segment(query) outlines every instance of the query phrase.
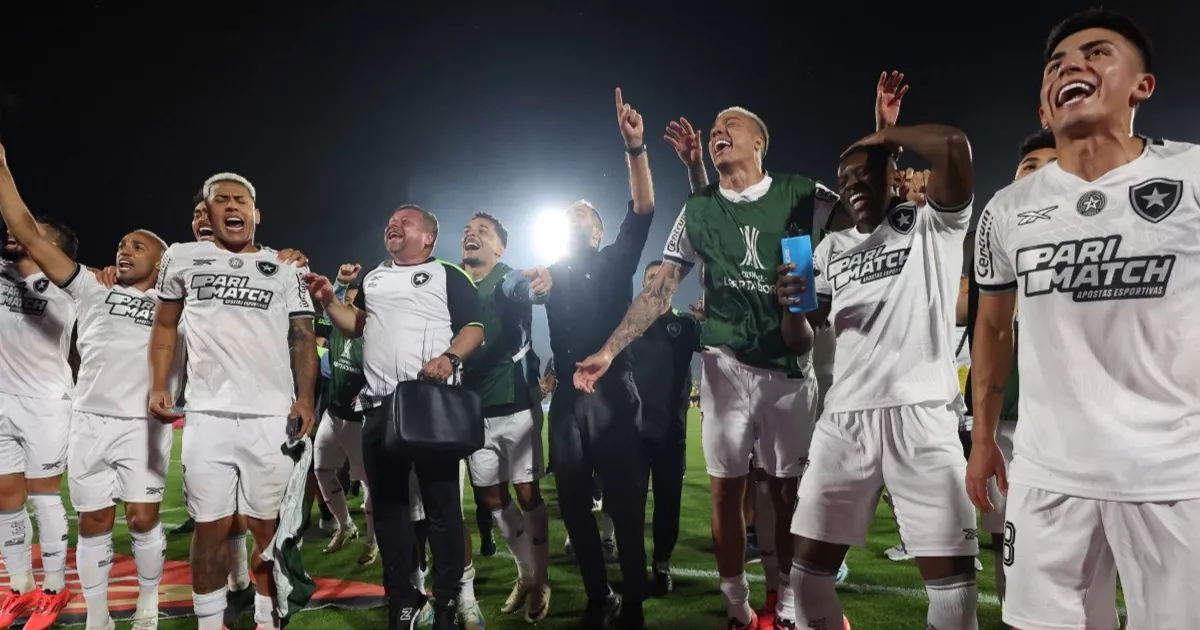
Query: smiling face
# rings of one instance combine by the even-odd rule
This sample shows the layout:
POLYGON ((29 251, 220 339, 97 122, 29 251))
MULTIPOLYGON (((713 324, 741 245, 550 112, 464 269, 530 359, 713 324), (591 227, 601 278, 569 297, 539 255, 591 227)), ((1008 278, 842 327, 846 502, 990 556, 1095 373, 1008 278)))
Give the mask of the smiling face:
POLYGON ((253 243, 254 231, 259 219, 259 215, 250 192, 243 184, 231 181, 222 181, 214 184, 206 201, 208 215, 214 235, 214 239, 227 249, 239 250, 253 243))
POLYGON ((426 247, 431 249, 437 237, 419 210, 409 208, 396 211, 392 216, 385 229, 385 246, 388 252, 396 259, 410 259, 418 256, 426 247))
POLYGON ((139 284, 155 276, 164 250, 162 242, 155 238, 142 232, 132 232, 124 237, 119 244, 116 257, 117 277, 122 284, 129 285, 139 284))
POLYGON ((571 247, 582 246, 594 248, 598 247, 603 238, 603 223, 598 214, 597 210, 589 203, 581 200, 572 204, 566 211, 567 224, 570 228, 571 247))
POLYGON ((480 266, 485 267, 496 264, 505 249, 494 223, 489 219, 482 217, 474 217, 464 229, 461 243, 463 263, 468 266, 480 266))
POLYGON ((206 202, 202 201, 196 205, 194 209, 191 223, 191 227, 194 238, 197 242, 211 242, 213 239, 213 230, 210 222, 208 210, 206 202))
POLYGON ((1088 28, 1067 36, 1055 48, 1044 69, 1040 100, 1040 117, 1057 136, 1086 137, 1098 129, 1120 125, 1130 132, 1134 108, 1152 95, 1155 77, 1145 72, 1144 62, 1138 49, 1119 33, 1104 28, 1088 28))
POLYGON ((841 201, 852 224, 869 223, 882 218, 892 198, 890 184, 893 180, 894 166, 892 160, 883 155, 869 151, 853 151, 843 157, 839 166, 838 177, 838 184, 841 201))
MULTIPOLYGON (((26 249, 10 234, 5 229, 3 244, 3 248, 0 252, 0 259, 6 260, 10 262, 14 262, 25 258, 27 255, 26 249)), ((46 226, 40 222, 36 223, 39 234, 44 237, 48 234, 46 226)))
POLYGON ((710 131, 709 152, 714 165, 719 170, 727 169, 736 164, 750 164, 761 168, 761 157, 766 145, 766 136, 759 124, 750 117, 737 111, 729 111, 719 116, 710 131))

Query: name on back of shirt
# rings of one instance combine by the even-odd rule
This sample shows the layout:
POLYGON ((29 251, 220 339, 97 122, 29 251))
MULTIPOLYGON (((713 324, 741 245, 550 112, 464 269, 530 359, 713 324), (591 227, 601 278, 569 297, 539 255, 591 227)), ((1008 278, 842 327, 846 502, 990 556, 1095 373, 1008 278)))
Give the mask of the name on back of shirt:
POLYGON ((850 282, 857 281, 862 285, 899 274, 910 254, 910 247, 906 246, 885 251, 885 244, 877 247, 833 260, 829 266, 829 281, 835 291, 840 289, 850 282))
POLYGON ((219 300, 225 305, 268 310, 274 295, 273 291, 250 286, 250 277, 215 273, 197 273, 191 277, 190 289, 194 292, 196 301, 219 300))
POLYGON ((1075 302, 1127 299, 1158 298, 1165 295, 1176 258, 1173 254, 1121 257, 1118 253, 1122 240, 1119 234, 1025 247, 1016 252, 1016 273, 1025 280, 1024 291, 1029 297, 1058 292, 1070 295, 1075 302))
POLYGON ((43 315, 47 305, 47 300, 32 294, 25 286, 4 284, 0 286, 0 297, 5 308, 14 313, 39 316, 43 315))

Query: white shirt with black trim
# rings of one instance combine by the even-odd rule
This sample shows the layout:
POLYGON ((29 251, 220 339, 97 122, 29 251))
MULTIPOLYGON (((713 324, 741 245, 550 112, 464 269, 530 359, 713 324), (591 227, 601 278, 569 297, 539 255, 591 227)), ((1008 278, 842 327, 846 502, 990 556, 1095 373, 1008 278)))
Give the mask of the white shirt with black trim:
MULTIPOLYGON (((151 381, 147 358, 150 333, 158 302, 155 290, 151 289, 144 293, 132 287, 116 285, 110 289, 101 284, 90 271, 77 264, 74 274, 62 287, 73 299, 78 311, 77 342, 80 364, 73 399, 73 410, 121 418, 147 418, 147 402, 151 381)), ((171 374, 170 389, 176 392, 181 374, 183 351, 180 347, 171 374)))
POLYGON ((186 340, 187 372, 186 410, 272 416, 287 415, 295 397, 288 338, 291 318, 313 318, 314 308, 302 278, 308 269, 280 263, 275 252, 261 251, 251 254, 233 254, 209 242, 171 244, 163 256, 157 290, 160 301, 184 301, 182 333, 186 340))
POLYGON ((68 361, 72 331, 76 318, 76 308, 70 297, 40 272, 21 279, 17 273, 15 264, 0 261, 0 393, 37 398, 69 399, 73 386, 71 370, 68 361))
POLYGON ((1108 501, 1157 502, 1200 499, 1200 147, 1182 142, 1148 142, 1141 156, 1089 183, 1052 163, 998 192, 981 215, 976 240, 975 275, 982 294, 1016 290, 1021 333, 1017 336, 1020 380, 1019 421, 1014 441, 1014 460, 1009 478, 1014 483, 1067 495, 1108 501))
POLYGON ((467 273, 452 263, 432 258, 417 265, 400 265, 388 260, 365 275, 354 305, 367 314, 364 331, 363 366, 366 379, 365 396, 374 401, 393 392, 398 383, 417 379, 422 368, 431 360, 447 351, 455 335, 466 326, 481 326, 479 299, 474 283, 467 273))
POLYGON ((955 310, 963 257, 962 246, 973 209, 969 202, 959 210, 947 211, 905 202, 894 207, 883 222, 870 234, 861 234, 854 228, 828 234, 814 251, 815 292, 832 303, 829 319, 836 336, 833 383, 825 398, 825 412, 843 412, 918 404, 946 404, 962 406, 956 362, 955 310))

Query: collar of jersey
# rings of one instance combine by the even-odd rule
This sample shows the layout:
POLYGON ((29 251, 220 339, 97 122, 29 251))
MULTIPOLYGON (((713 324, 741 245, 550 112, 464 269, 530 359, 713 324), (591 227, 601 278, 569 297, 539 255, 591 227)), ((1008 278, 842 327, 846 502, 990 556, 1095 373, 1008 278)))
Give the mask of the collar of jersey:
POLYGON ((421 262, 412 264, 401 264, 396 262, 392 259, 385 261, 384 264, 385 267, 413 267, 426 264, 435 261, 437 258, 432 256, 421 262))

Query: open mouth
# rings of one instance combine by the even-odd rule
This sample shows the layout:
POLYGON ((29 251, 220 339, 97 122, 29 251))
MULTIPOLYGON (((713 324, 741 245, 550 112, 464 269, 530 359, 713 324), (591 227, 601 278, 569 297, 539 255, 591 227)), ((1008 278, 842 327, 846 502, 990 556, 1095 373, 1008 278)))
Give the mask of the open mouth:
POLYGON ((214 234, 213 230, 210 226, 204 225, 206 226, 201 226, 196 230, 199 236, 199 240, 203 241, 207 241, 212 240, 214 234))
POLYGON ((481 242, 477 237, 471 236, 466 236, 463 241, 463 247, 464 251, 476 251, 481 249, 481 242))
POLYGON ((846 202, 849 207, 855 210, 861 210, 865 208, 869 200, 869 198, 866 192, 858 191, 850 194, 846 202))
POLYGON ((133 269, 134 265, 132 260, 124 257, 120 257, 117 261, 117 268, 119 272, 126 272, 133 269))
POLYGON ((239 217, 234 216, 230 216, 225 218, 223 223, 226 229, 232 232, 241 232, 245 227, 245 221, 239 217))
POLYGON ((401 232, 394 230, 390 229, 385 232, 385 238, 389 240, 394 239, 403 239, 403 236, 401 232))
POLYGON ((732 145, 730 141, 725 139, 718 139, 713 144, 712 151, 714 157, 724 153, 731 149, 732 145))
POLYGON ((1060 87, 1055 99, 1056 107, 1062 108, 1076 105, 1082 103, 1096 92, 1096 86, 1081 80, 1073 80, 1060 87))

